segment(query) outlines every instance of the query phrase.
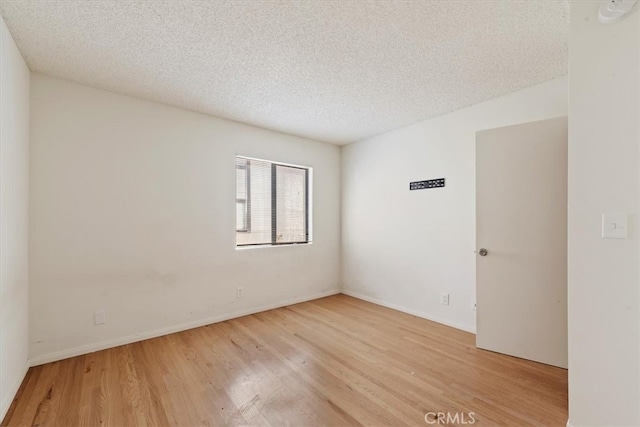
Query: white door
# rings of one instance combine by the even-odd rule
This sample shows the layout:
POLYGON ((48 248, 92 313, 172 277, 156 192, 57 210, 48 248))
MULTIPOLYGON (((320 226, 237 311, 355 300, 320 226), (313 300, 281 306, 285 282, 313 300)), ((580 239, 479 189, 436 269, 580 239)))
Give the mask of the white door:
POLYGON ((567 368, 567 117, 477 132, 476 137, 476 227, 477 257, 476 261, 477 311, 476 347, 561 367, 567 368))

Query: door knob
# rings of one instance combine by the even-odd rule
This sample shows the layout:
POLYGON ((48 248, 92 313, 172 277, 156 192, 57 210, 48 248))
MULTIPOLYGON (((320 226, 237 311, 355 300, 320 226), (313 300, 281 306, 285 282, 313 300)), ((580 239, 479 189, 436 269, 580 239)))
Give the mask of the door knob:
POLYGON ((483 248, 481 248, 478 253, 479 253, 480 256, 487 256, 488 252, 487 249, 483 248))

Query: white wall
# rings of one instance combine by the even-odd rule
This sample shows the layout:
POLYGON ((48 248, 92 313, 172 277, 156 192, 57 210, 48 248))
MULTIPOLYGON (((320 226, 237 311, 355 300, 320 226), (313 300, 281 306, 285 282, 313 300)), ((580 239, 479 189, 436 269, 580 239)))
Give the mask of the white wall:
POLYGON ((33 73, 31 90, 30 329, 30 354, 34 364, 205 323, 272 306, 338 292, 340 264, 340 147, 266 130, 95 89, 33 73), (235 154, 309 166, 314 170, 313 203, 314 244, 301 246, 235 250, 235 154), (93 312, 100 309, 107 310, 107 324, 93 326, 93 312), (244 286, 244 299, 236 299, 237 286, 244 286))
POLYGON ((569 397, 570 423, 574 426, 640 426, 640 262, 640 245, 638 219, 640 183, 640 63, 640 14, 637 10, 621 23, 603 26, 596 20, 599 3, 572 1, 571 6, 569 132, 569 239, 568 243, 569 279, 569 397), (606 212, 625 212, 630 214, 630 236, 628 240, 601 240, 601 215, 606 212))
POLYGON ((29 90, 30 72, 15 44, 2 18, 0 18, 0 217, 0 420, 3 419, 28 368, 28 199, 29 135, 29 90))
POLYGON ((346 293, 381 303, 469 331, 475 331, 475 312, 471 308, 475 293, 475 131, 567 115, 567 78, 560 78, 549 82, 344 147, 342 163, 343 187, 342 200, 343 284, 346 293), (409 181, 446 177, 446 188, 409 192, 409 181), (450 293, 450 306, 439 304, 440 292, 450 293))

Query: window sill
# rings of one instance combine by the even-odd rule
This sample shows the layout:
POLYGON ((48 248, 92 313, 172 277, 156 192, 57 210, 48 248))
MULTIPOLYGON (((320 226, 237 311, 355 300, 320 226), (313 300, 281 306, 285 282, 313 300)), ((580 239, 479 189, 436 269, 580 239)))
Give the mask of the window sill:
POLYGON ((313 244, 313 242, 309 242, 305 243, 284 244, 276 245, 256 245, 236 246, 234 250, 239 251, 257 249, 278 248, 287 247, 308 246, 313 244))

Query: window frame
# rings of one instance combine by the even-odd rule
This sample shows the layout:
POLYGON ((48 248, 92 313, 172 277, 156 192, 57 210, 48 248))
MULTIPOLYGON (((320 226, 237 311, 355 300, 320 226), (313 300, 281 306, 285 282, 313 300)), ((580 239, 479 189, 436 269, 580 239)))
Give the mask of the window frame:
MULTIPOLYGON (((236 232, 250 232, 250 219, 251 215, 250 208, 250 187, 251 187, 249 174, 251 160, 269 163, 271 166, 271 241, 268 243, 260 243, 238 244, 236 238, 236 249, 240 249, 264 247, 273 247, 297 245, 307 245, 312 243, 312 238, 311 228, 312 224, 311 217, 311 187, 310 182, 312 178, 312 166, 297 165, 244 156, 236 154, 235 159, 242 159, 247 161, 246 178, 246 183, 247 187, 246 191, 247 225, 247 231, 236 229, 236 232), (294 242, 277 242, 277 177, 276 172, 278 166, 283 167, 304 170, 304 187, 305 195, 304 200, 305 218, 305 240, 294 242)), ((238 169, 244 169, 236 164, 236 174, 238 169)), ((237 186, 235 190, 237 197, 237 186)), ((236 203, 240 200, 236 198, 236 203)))

